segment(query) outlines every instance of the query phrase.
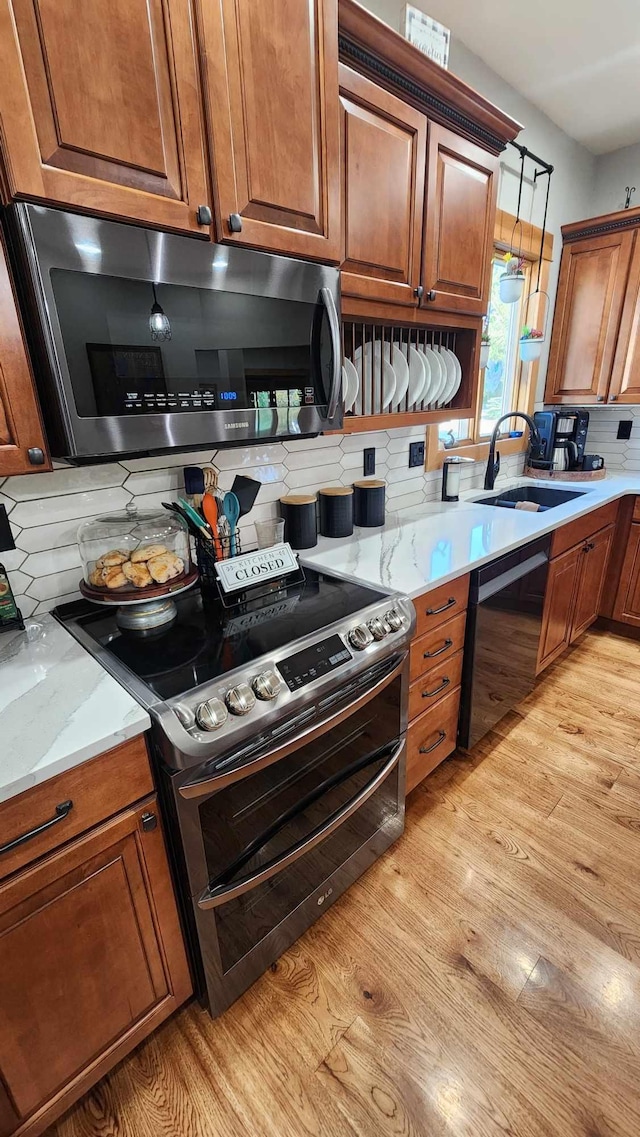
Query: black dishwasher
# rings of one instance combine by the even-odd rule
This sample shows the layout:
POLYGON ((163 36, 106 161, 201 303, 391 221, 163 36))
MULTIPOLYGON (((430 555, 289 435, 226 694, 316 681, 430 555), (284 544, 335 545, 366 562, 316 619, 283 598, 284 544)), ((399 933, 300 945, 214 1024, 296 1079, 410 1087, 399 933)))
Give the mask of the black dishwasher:
POLYGON ((462 688, 459 746, 470 749, 506 714, 534 688, 548 570, 550 539, 548 534, 472 572, 466 630, 462 688))

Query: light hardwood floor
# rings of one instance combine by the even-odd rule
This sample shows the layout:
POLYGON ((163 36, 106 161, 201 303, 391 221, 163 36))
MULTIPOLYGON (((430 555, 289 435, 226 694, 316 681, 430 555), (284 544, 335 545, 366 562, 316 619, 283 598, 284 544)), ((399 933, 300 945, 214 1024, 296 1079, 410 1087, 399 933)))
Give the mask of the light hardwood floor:
POLYGON ((454 755, 409 798, 406 834, 224 1017, 214 1022, 193 1004, 160 1029, 50 1132, 51 1137, 303 1137, 333 1135, 455 1137, 638 1137, 640 1124, 640 644, 594 631, 542 677, 535 692, 468 756, 454 755))

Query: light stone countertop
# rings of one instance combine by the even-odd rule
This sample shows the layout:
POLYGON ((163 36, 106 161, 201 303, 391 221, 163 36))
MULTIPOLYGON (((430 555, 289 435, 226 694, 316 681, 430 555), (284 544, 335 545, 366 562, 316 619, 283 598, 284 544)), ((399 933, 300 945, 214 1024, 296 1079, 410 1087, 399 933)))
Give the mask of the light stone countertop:
POLYGON ((608 475, 604 480, 590 483, 535 481, 526 477, 500 482, 494 491, 472 491, 464 494, 458 503, 427 503, 399 513, 387 512, 387 520, 383 528, 356 528, 350 537, 335 539, 320 537, 316 548, 301 551, 300 558, 303 564, 360 582, 398 591, 413 598, 474 569, 609 502, 628 494, 640 494, 640 474, 608 475), (517 485, 538 485, 586 492, 565 504, 537 513, 478 505, 477 500, 517 485))
POLYGON ((139 705, 85 650, 52 616, 48 615, 26 620, 26 632, 10 631, 0 633, 0 803, 147 730, 150 726, 149 716, 139 705))

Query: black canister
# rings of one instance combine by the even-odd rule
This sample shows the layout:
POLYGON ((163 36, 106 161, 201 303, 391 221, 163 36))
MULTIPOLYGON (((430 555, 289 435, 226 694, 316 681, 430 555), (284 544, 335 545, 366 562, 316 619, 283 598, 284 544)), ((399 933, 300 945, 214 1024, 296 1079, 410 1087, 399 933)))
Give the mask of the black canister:
POLYGON ((337 538, 351 535, 353 531, 353 487, 336 486, 334 487, 326 487, 319 490, 319 501, 320 531, 323 536, 337 538))
POLYGON ((354 495, 354 522, 356 526, 369 527, 375 527, 384 525, 385 519, 385 500, 386 484, 383 480, 369 479, 353 483, 354 495))
POLYGON ((313 494, 287 495, 280 499, 280 513, 285 522, 284 539, 296 550, 311 548, 317 544, 317 496, 313 494))

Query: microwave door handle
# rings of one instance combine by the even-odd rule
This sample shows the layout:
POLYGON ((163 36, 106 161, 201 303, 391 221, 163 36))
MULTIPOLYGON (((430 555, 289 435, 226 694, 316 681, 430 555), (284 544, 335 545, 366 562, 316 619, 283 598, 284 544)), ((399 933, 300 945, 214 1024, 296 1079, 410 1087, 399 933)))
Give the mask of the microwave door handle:
POLYGON ((205 910, 215 908, 246 893, 281 872, 324 840, 352 816, 376 791, 398 764, 405 744, 404 736, 386 764, 356 796, 338 810, 334 812, 328 820, 316 828, 305 838, 295 843, 285 854, 256 872, 234 884, 213 888, 207 887, 198 899, 198 908, 205 910))
POLYGON ((223 770, 204 779, 185 782, 178 789, 180 796, 187 799, 204 797, 254 773, 280 760, 299 747, 313 740, 374 699, 402 673, 406 657, 404 654, 400 659, 395 661, 391 669, 375 683, 332 717, 322 719, 321 724, 310 723, 304 730, 300 730, 275 750, 261 751, 255 758, 243 765, 230 770, 223 770))
POLYGON ((339 318, 332 291, 324 286, 320 291, 320 300, 326 311, 331 336, 333 360, 332 382, 328 405, 327 416, 329 420, 333 419, 337 410, 342 384, 341 339, 339 318))

